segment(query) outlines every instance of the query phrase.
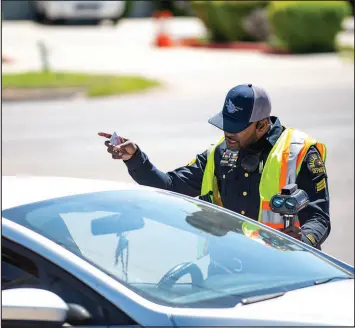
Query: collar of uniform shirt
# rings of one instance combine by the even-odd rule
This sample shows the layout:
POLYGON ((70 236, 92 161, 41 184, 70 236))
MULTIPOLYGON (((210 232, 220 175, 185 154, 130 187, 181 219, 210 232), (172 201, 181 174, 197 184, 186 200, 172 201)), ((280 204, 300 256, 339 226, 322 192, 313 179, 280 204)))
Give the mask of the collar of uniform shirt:
POLYGON ((279 118, 272 116, 271 115, 271 119, 272 125, 270 129, 261 140, 264 139, 272 146, 274 146, 284 129, 280 122, 279 118))
POLYGON ((271 120, 272 124, 270 130, 255 144, 251 146, 252 151, 253 150, 262 150, 268 148, 270 149, 274 146, 284 129, 281 124, 280 120, 276 117, 271 117, 271 120))

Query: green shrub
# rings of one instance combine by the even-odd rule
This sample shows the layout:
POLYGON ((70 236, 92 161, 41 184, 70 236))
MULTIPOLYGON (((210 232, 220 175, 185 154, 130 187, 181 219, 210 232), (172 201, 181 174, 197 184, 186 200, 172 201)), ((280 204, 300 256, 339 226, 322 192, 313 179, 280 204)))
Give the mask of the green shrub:
MULTIPOLYGON (((189 4, 188 2, 168 1, 154 0, 150 1, 152 2, 153 12, 158 11, 162 11, 166 10, 170 11, 173 15, 175 17, 181 17, 188 16, 190 15, 189 10, 190 12, 189 4)), ((141 2, 143 1, 132 0, 131 1, 137 2, 141 2)))
POLYGON ((192 1, 191 5, 195 15, 201 19, 210 33, 210 37, 213 41, 220 42, 243 41, 256 41, 255 37, 248 33, 243 26, 245 19, 256 9, 266 7, 269 1, 192 1))
POLYGON ((351 9, 349 4, 345 1, 272 1, 267 8, 267 13, 273 34, 276 38, 278 43, 281 47, 294 53, 306 53, 327 52, 336 50, 336 36, 341 31, 343 19, 346 17, 351 9))
POLYGON ((224 37, 222 29, 219 24, 218 20, 216 18, 215 12, 213 11, 212 2, 214 1, 192 1, 191 4, 192 9, 197 17, 201 19, 207 29, 209 33, 209 38, 214 41, 219 42, 225 42, 226 38, 224 37))

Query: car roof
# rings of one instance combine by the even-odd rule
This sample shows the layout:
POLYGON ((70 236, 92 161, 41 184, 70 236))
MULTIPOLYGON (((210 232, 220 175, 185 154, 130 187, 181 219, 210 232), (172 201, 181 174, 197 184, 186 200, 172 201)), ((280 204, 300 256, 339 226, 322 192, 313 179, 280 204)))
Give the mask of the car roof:
POLYGON ((127 183, 115 181, 62 177, 44 176, 2 176, 2 209, 7 209, 13 207, 60 197, 76 195, 94 192, 118 190, 152 190, 155 188, 146 187, 133 183, 127 183))

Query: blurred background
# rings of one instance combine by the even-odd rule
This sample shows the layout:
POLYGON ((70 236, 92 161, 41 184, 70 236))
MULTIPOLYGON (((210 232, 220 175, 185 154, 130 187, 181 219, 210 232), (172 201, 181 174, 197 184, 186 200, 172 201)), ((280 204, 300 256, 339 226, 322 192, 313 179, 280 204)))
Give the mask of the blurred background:
POLYGON ((158 168, 166 172, 186 164, 220 137, 221 132, 207 123, 208 118, 221 110, 226 92, 236 84, 251 83, 266 88, 271 98, 274 115, 279 117, 283 125, 303 130, 328 146, 327 166, 331 203, 332 232, 324 245, 324 251, 354 266, 354 8, 353 1, 85 1, 16 1, 4 0, 2 6, 2 175, 38 175, 104 179, 131 182, 125 164, 111 159, 97 132, 117 133, 135 141, 158 168))

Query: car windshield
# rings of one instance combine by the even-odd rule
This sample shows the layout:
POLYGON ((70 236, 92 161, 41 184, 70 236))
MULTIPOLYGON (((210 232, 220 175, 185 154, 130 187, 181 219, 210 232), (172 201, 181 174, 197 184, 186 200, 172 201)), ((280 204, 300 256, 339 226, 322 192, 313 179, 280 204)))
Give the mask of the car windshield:
POLYGON ((305 248, 299 243, 283 237, 281 233, 277 233, 241 216, 224 211, 194 199, 162 191, 130 190, 93 193, 55 199, 3 210, 2 216, 28 228, 59 244, 97 267, 142 296, 159 304, 180 307, 226 307, 235 306, 244 297, 278 291, 285 291, 312 285, 316 281, 333 277, 346 278, 352 277, 349 273, 305 248))

